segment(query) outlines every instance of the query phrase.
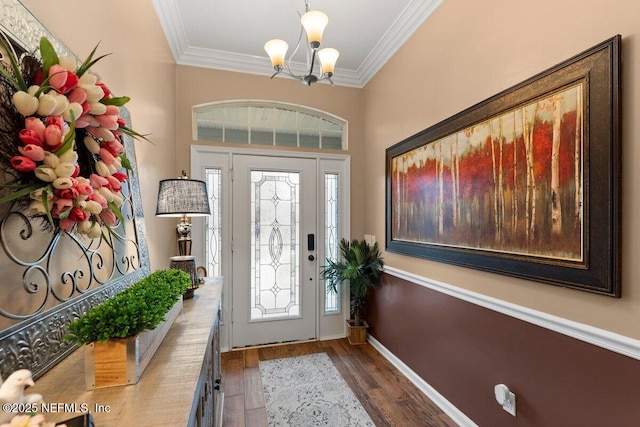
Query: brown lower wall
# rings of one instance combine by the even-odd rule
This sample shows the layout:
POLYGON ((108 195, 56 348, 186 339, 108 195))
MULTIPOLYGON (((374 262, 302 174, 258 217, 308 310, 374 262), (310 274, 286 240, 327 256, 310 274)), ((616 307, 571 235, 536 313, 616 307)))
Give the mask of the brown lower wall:
POLYGON ((640 406, 638 402, 640 379, 640 361, 447 295, 385 273, 382 286, 371 295, 367 319, 370 325, 370 334, 479 426, 556 426, 571 427, 640 426, 640 406), (493 390, 498 383, 505 383, 516 396, 517 417, 512 417, 496 402, 493 390))

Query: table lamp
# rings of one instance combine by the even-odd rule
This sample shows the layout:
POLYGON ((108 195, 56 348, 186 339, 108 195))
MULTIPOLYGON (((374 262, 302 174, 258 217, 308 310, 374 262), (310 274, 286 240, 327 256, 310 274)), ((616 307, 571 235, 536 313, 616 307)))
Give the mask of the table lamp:
POLYGON ((199 285, 195 261, 195 257, 191 255, 191 224, 188 217, 197 216, 206 216, 210 214, 209 200, 207 194, 206 182, 198 180, 189 179, 183 169, 181 178, 161 180, 159 186, 156 216, 181 217, 176 229, 178 250, 179 256, 170 257, 170 268, 176 268, 187 272, 191 277, 192 283, 185 293, 184 298, 192 298, 199 285))

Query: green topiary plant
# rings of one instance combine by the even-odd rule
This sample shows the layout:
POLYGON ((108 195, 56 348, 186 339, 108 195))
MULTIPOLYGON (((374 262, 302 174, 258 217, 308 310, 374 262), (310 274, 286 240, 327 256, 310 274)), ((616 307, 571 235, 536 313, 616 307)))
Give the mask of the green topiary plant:
POLYGON ((179 270, 171 269, 169 270, 159 270, 139 281, 115 296, 92 308, 82 316, 69 324, 66 339, 75 341, 79 344, 86 344, 94 342, 105 342, 113 338, 124 338, 132 336, 145 330, 151 330, 157 327, 159 323, 165 320, 165 315, 182 295, 190 284, 191 280, 188 274, 179 270))

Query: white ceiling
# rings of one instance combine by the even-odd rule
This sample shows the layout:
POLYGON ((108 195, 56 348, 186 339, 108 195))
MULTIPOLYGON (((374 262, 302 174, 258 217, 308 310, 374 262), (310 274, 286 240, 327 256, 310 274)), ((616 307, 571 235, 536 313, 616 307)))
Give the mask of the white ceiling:
MULTIPOLYGON (((273 38, 281 38, 289 44, 289 55, 294 50, 300 31, 298 12, 304 13, 305 0, 153 0, 153 4, 176 62, 179 64, 257 74, 271 75, 273 70, 263 46, 265 42, 273 38)), ((363 87, 438 6, 443 0, 311 0, 311 10, 319 10, 329 15, 329 23, 324 33, 322 47, 333 47, 341 51, 333 80, 336 85, 363 87)), ((294 73, 305 73, 306 57, 302 48, 292 62, 291 68, 294 73)))

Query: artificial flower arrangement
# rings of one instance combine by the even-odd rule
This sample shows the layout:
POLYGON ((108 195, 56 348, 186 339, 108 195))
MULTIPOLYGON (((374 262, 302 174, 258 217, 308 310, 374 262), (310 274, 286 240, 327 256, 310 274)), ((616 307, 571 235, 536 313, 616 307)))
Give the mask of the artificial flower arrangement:
POLYGON ((41 60, 32 54, 24 54, 19 58, 4 35, 0 33, 0 44, 7 53, 8 66, 0 66, 0 81, 2 85, 0 99, 0 113, 4 116, 0 128, 0 167, 10 178, 0 188, 14 191, 0 198, 0 202, 21 201, 30 216, 41 217, 56 230, 71 231, 93 238, 105 238, 122 219, 121 208, 124 201, 122 190, 123 182, 128 179, 127 170, 132 170, 123 145, 123 135, 146 138, 127 127, 119 108, 131 99, 125 96, 115 97, 97 75, 90 72, 90 67, 106 55, 93 59, 97 46, 80 66, 74 58, 59 56, 47 38, 41 38, 39 48, 41 60))

